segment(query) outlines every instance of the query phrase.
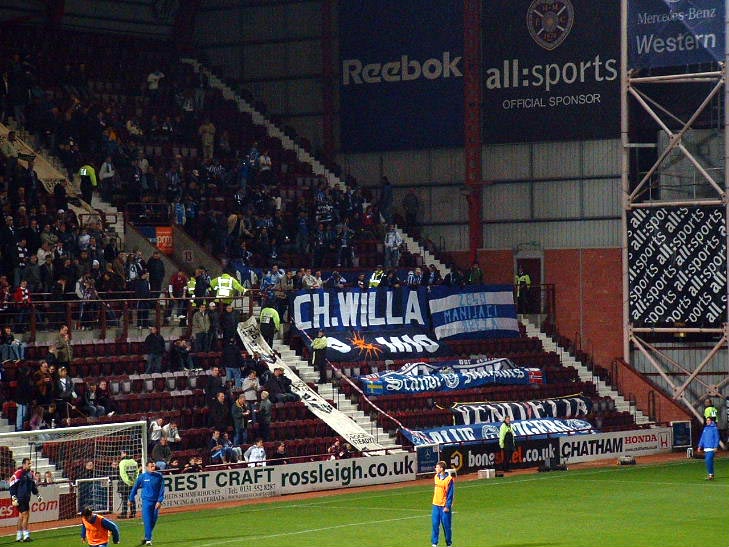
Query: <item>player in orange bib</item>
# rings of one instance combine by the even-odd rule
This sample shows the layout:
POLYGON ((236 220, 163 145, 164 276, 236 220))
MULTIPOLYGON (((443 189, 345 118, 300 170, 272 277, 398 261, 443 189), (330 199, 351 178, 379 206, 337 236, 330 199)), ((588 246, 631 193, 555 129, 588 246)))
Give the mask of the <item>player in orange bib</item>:
POLYGON ((446 463, 440 460, 435 467, 433 504, 432 515, 432 547, 438 546, 440 528, 442 524, 447 547, 451 547, 452 543, 452 532, 451 528, 452 520, 452 508, 455 490, 455 484, 452 476, 446 473, 446 463))
POLYGON ((81 539, 91 547, 107 547, 109 543, 109 534, 111 533, 112 539, 114 544, 118 544, 120 540, 120 534, 119 529, 116 523, 109 519, 93 513, 91 507, 86 507, 82 513, 81 539))

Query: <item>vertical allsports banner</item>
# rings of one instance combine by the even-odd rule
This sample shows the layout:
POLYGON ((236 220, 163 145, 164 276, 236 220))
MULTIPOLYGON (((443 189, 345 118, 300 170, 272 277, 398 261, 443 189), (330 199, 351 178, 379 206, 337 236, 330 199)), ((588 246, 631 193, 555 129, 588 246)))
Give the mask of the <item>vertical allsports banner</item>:
POLYGON ((571 0, 488 0, 483 3, 483 134, 485 143, 525 142, 608 138, 617 138, 619 134, 620 110, 620 48, 619 1, 571 0))
POLYGON ((727 307, 726 249, 727 234, 724 207, 667 207, 632 210, 628 216, 628 259, 630 319, 635 327, 670 327, 678 323, 691 327, 718 327, 726 321, 727 307))
POLYGON ((463 95, 463 6, 460 0, 430 0, 425 6, 421 0, 349 0, 339 3, 340 94, 341 146, 344 151, 353 152, 457 146, 463 143, 464 100, 463 95))

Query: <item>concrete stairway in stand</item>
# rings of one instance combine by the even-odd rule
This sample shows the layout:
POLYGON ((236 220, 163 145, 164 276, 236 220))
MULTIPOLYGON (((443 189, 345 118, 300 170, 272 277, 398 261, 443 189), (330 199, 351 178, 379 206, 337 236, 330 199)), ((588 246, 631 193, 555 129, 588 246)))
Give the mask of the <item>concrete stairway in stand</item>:
POLYGON ((639 425, 652 424, 651 420, 633 404, 627 400, 616 390, 594 375, 585 365, 578 361, 566 350, 560 347, 547 335, 541 332, 538 327, 525 316, 520 316, 520 321, 525 325, 527 337, 538 338, 542 343, 543 349, 548 352, 555 352, 560 358, 562 365, 572 367, 576 369, 580 378, 584 382, 591 382, 596 385, 598 394, 602 397, 610 397, 616 402, 616 410, 623 412, 629 412, 634 416, 635 422, 639 425))
MULTIPOLYGON (((385 431, 372 420, 354 404, 330 382, 318 385, 318 392, 324 398, 333 402, 336 407, 358 424, 367 432, 373 435, 378 443, 389 449, 401 449, 401 446, 396 443, 395 436, 385 431)), ((282 358, 288 365, 296 367, 302 380, 309 383, 318 381, 320 375, 308 362, 300 358, 295 352, 280 340, 276 339, 274 343, 274 349, 280 353, 282 358)))
POLYGON ((55 465, 51 464, 48 458, 40 456, 40 453, 35 451, 35 447, 30 445, 25 437, 21 436, 16 436, 2 437, 7 433, 13 433, 16 429, 4 419, 0 427, 0 442, 10 450, 15 463, 13 467, 19 468, 23 458, 30 457, 33 463, 33 468, 38 475, 43 476, 47 471, 51 471, 56 481, 62 478, 62 472, 57 470, 55 465))
MULTIPOLYGON (((47 149, 40 146, 35 136, 21 128, 15 128, 17 138, 39 158, 35 160, 36 171, 50 193, 51 190, 47 181, 64 180, 68 181, 63 163, 47 149)), ((124 240, 124 216, 114 206, 100 199, 99 195, 94 195, 89 206, 93 209, 102 210, 107 219, 106 230, 109 236, 114 237, 118 240, 118 248, 123 248, 124 240)), ((69 195, 80 197, 80 182, 77 175, 73 180, 68 182, 70 188, 69 195)), ((89 209, 81 209, 71 206, 77 214, 92 214, 89 209)))
POLYGON ((423 260, 423 265, 428 266, 434 263, 442 278, 449 272, 445 264, 438 260, 431 252, 426 249, 414 238, 400 228, 397 228, 402 238, 410 253, 421 256, 423 260))

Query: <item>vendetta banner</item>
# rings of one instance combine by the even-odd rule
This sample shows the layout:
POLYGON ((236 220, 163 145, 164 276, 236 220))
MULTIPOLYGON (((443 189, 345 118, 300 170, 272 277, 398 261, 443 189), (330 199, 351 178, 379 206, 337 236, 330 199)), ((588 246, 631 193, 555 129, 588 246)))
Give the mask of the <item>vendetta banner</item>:
POLYGON ((568 418, 586 416, 592 410, 592 401, 588 398, 583 396, 554 399, 537 400, 522 402, 465 403, 456 403, 451 407, 456 423, 464 425, 497 422, 501 422, 507 415, 513 420, 550 417, 557 418, 568 418))
POLYGON ((458 288, 439 286, 431 287, 428 303, 435 335, 437 339, 461 339, 519 337, 519 331, 512 285, 501 286, 481 286, 458 288))
MULTIPOLYGON (((402 429, 402 433, 416 446, 431 444, 446 444, 498 440, 501 422, 493 422, 476 426, 464 425, 457 425, 421 430, 412 430, 402 429)), ((593 426, 587 421, 575 419, 540 418, 542 419, 516 420, 511 423, 517 442, 526 438, 537 438, 563 435, 595 433, 593 426)))
POLYGON ((516 385, 539 384, 543 383, 543 375, 541 369, 531 368, 511 368, 496 370, 488 370, 481 366, 477 365, 470 368, 463 366, 458 369, 447 372, 428 371, 424 374, 401 373, 396 371, 360 377, 361 386, 367 395, 379 395, 403 393, 417 393, 433 391, 450 391, 490 385, 516 385))

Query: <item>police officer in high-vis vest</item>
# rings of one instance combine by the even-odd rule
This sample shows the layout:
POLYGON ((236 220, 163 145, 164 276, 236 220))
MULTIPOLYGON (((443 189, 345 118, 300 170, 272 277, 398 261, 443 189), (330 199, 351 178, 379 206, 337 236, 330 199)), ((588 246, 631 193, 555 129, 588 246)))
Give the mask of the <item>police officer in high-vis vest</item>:
POLYGON ((211 283, 211 288, 215 293, 216 300, 227 305, 233 302, 237 291, 241 296, 245 294, 246 290, 233 275, 226 271, 219 276, 213 279, 211 283))
MULTIPOLYGON (((122 509, 119 518, 127 518, 128 498, 130 492, 139 473, 139 465, 136 460, 128 455, 126 451, 121 450, 121 459, 118 464, 118 471, 120 480, 118 486, 119 494, 122 499, 122 509)), ((131 507, 130 518, 136 518, 136 506, 131 507)))
POLYGON ((705 423, 708 418, 711 418, 714 423, 717 424, 718 414, 718 409, 713 405, 713 401, 710 399, 705 399, 705 408, 704 413, 705 423))
POLYGON ((82 193, 82 199, 90 205, 92 200, 93 189, 97 187, 97 179, 95 170, 93 166, 86 164, 79 169, 80 185, 81 195, 82 193))
POLYGON ((369 288, 375 288, 379 287, 382 280, 385 274, 382 265, 377 265, 376 269, 371 276, 369 280, 369 288))
POLYGON ((529 296, 531 284, 531 279, 528 273, 526 273, 520 266, 518 275, 515 277, 515 281, 517 297, 517 303, 518 313, 523 314, 529 313, 529 296))
POLYGON ((273 339, 280 326, 280 317, 278 311, 269 302, 261 311, 259 322, 260 322, 260 333, 271 349, 273 349, 273 339))
POLYGON ((326 353, 328 345, 328 340, 323 330, 320 330, 317 337, 313 339, 312 344, 313 355, 312 362, 312 366, 319 371, 319 379, 318 383, 322 384, 326 383, 326 353))

